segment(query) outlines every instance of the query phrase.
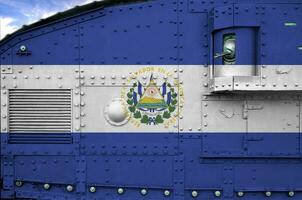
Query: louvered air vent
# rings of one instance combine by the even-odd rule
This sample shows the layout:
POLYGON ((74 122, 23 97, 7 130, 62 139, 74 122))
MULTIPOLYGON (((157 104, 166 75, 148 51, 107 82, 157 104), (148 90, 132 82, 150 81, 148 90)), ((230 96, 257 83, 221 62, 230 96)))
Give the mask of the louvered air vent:
POLYGON ((71 90, 63 89, 16 89, 12 90, 9 90, 9 133, 62 133, 71 132, 71 90))

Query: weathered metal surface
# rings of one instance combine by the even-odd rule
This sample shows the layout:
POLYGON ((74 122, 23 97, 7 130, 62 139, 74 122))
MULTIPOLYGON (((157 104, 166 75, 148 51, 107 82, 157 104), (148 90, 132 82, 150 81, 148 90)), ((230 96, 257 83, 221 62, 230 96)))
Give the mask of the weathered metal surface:
POLYGON ((301 46, 301 0, 238 1, 192 0, 154 0, 115 5, 116 2, 94 3, 48 19, 23 29, 8 37, 0 43, 1 87, 1 198, 16 199, 167 199, 179 200, 200 199, 271 199, 281 200, 302 198, 301 78, 302 55, 301 46), (54 124, 52 118, 69 126, 59 131, 59 123, 54 124), (236 40, 231 44, 225 42, 230 33, 236 40), (42 106, 43 113, 37 117, 34 110, 42 106), (62 98, 62 91, 68 91, 68 100, 62 98), (56 98, 41 98, 53 92, 56 98), (27 127, 35 128, 36 133, 23 130, 27 127), (21 133, 13 133, 16 127, 22 128, 21 133), (14 108, 21 108, 22 113, 15 114, 14 108), (16 92, 22 92, 21 98, 16 100, 16 92), (67 119, 63 111, 68 107, 67 119), (48 109, 56 113, 48 116, 48 109), (26 99, 25 93, 35 98, 26 99))

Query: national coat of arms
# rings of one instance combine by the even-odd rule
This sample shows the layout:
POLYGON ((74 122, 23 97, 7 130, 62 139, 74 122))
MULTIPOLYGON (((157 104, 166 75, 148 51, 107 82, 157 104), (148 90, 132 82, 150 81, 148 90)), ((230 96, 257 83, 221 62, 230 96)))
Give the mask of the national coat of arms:
POLYGON ((127 97, 128 110, 132 113, 133 118, 137 119, 142 123, 148 125, 156 125, 164 123, 165 120, 169 119, 172 115, 177 109, 178 99, 178 94, 169 82, 164 82, 161 86, 157 86, 152 73, 149 82, 145 87, 138 81, 134 83, 126 95, 127 97))

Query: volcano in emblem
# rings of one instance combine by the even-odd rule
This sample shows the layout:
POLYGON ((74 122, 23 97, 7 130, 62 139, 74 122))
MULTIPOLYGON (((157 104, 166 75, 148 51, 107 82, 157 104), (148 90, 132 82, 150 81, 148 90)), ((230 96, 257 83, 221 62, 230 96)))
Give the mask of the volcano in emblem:
POLYGON ((136 107, 139 108, 151 109, 166 108, 168 107, 168 105, 161 94, 159 90, 156 86, 155 82, 151 79, 149 84, 146 88, 144 93, 143 94, 136 107))

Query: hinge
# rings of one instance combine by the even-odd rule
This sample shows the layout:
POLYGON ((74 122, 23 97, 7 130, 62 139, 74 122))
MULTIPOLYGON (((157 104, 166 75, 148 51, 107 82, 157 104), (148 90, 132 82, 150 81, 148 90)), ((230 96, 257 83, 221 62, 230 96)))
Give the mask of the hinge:
POLYGON ((262 110, 263 108, 263 106, 259 104, 255 104, 251 105, 252 104, 245 103, 243 106, 243 113, 242 118, 244 119, 248 119, 248 111, 251 110, 262 110))

